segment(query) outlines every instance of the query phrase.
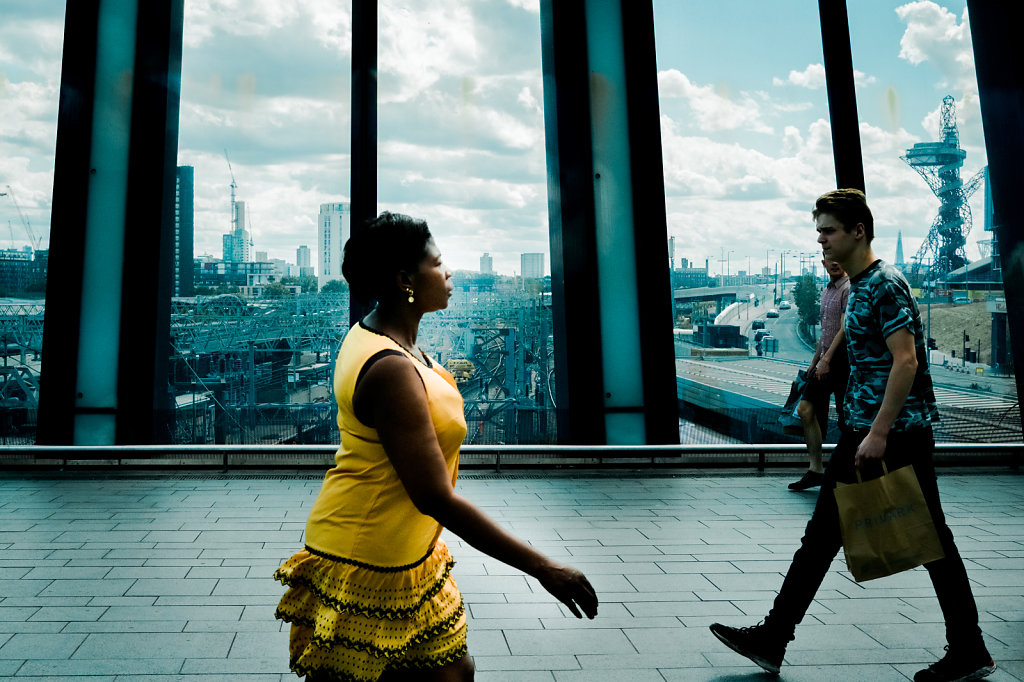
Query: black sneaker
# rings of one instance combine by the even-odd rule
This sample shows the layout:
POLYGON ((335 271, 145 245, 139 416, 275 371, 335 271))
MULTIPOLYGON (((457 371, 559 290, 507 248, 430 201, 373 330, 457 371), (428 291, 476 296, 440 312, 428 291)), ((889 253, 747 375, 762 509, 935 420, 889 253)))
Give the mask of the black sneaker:
POLYGON ((787 641, 761 623, 753 627, 735 628, 723 625, 719 623, 715 623, 710 626, 711 632, 721 641, 736 652, 748 658, 768 672, 777 675, 784 657, 787 641))
POLYGON ((979 680, 993 673, 997 669, 994 661, 985 648, 968 653, 957 650, 952 650, 946 645, 946 655, 941 659, 926 669, 918 671, 914 677, 914 682, 955 682, 975 680, 979 680))
POLYGON ((808 470, 801 479, 793 483, 789 484, 788 489, 796 491, 801 491, 821 485, 823 478, 823 473, 820 473, 808 470))

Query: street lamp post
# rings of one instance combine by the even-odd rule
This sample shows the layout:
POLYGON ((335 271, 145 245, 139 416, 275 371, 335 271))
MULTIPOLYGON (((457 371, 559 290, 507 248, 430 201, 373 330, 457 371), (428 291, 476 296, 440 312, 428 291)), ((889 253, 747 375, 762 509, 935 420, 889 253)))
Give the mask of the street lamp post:
POLYGON ((779 251, 781 262, 779 270, 780 270, 776 277, 776 288, 775 303, 778 304, 780 300, 779 289, 779 276, 781 273, 782 283, 782 295, 784 298, 785 292, 785 271, 784 267, 785 257, 786 253, 794 254, 794 251, 788 249, 784 249, 779 251))

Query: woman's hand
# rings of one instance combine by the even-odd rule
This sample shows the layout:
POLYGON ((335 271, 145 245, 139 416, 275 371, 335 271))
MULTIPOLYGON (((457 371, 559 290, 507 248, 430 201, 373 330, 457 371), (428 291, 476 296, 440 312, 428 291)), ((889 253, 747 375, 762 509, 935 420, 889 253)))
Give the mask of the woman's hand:
POLYGON ((542 568, 536 576, 546 590, 553 596, 566 605, 577 618, 582 618, 581 610, 590 620, 597 616, 598 599, 595 591, 583 573, 571 567, 551 562, 542 568))

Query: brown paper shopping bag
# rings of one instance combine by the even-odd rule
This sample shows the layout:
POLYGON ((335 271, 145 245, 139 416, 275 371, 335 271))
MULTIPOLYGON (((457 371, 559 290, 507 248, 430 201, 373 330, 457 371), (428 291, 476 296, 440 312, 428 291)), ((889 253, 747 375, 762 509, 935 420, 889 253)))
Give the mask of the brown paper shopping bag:
POLYGON ((883 460, 883 476, 864 482, 858 469, 856 484, 838 484, 834 491, 839 513, 845 555, 848 568, 857 582, 874 579, 907 570, 943 557, 944 553, 918 481, 912 466, 905 466, 892 472, 888 471, 883 460))

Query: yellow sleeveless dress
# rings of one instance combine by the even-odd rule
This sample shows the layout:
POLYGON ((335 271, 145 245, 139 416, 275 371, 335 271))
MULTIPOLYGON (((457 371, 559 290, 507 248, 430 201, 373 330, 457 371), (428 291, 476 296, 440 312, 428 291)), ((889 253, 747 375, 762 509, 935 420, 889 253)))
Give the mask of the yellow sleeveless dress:
POLYGON ((357 378, 366 361, 382 350, 397 351, 409 357, 423 381, 436 434, 454 485, 457 476, 459 450, 466 434, 462 398, 451 375, 435 363, 428 367, 388 337, 359 322, 347 334, 337 360, 334 381, 341 441, 334 468, 328 471, 306 524, 305 547, 275 571, 275 578, 288 587, 276 610, 276 617, 291 624, 290 666, 297 675, 321 674, 342 680, 373 681, 388 669, 434 669, 462 658, 466 652, 466 624, 463 601, 451 574, 454 562, 440 536, 442 529, 436 520, 417 511, 386 455, 376 430, 361 423, 354 414, 352 399, 357 378))

